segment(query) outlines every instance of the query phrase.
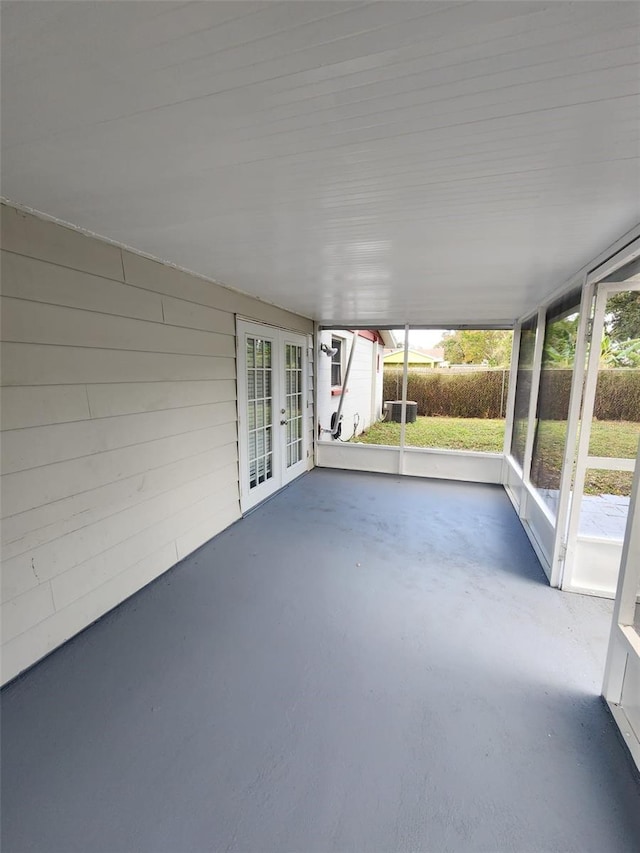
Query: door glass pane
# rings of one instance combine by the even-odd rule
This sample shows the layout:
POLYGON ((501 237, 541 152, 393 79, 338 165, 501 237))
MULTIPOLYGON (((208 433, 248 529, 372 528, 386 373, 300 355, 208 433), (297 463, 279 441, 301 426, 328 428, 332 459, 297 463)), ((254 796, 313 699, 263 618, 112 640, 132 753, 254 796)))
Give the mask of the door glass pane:
POLYGON ((272 346, 270 341, 248 336, 246 342, 247 364, 247 425, 248 435, 249 481, 250 488, 254 488, 272 477, 273 473, 272 454, 273 456, 272 439, 273 414, 271 397, 272 377, 272 346))
POLYGON ((533 357, 535 346, 537 318, 534 317, 522 324, 521 330, 515 396, 514 417, 511 450, 512 455, 523 468, 526 441, 532 378, 533 357))
POLYGON ((611 294, 607 300, 605 312, 605 327, 601 343, 600 359, 589 448, 589 455, 602 457, 635 458, 640 434, 640 290, 630 290, 611 294))
POLYGON ((302 434, 303 413, 302 380, 302 347, 294 344, 285 343, 285 381, 286 397, 285 406, 287 423, 286 428, 286 464, 288 468, 302 460, 303 447, 302 434))
POLYGON ((568 411, 579 319, 579 294, 573 293, 551 306, 547 313, 537 412, 537 419, 530 479, 549 508, 556 516, 563 459, 566 440, 568 411))

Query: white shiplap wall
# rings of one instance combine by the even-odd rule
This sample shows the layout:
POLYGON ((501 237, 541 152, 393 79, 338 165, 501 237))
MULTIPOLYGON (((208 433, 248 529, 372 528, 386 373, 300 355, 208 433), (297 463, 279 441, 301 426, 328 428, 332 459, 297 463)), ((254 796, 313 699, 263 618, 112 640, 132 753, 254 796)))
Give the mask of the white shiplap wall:
POLYGON ((2 209, 2 681, 9 680, 239 518, 235 362, 235 314, 310 334, 313 328, 310 321, 202 279, 5 205, 2 209))

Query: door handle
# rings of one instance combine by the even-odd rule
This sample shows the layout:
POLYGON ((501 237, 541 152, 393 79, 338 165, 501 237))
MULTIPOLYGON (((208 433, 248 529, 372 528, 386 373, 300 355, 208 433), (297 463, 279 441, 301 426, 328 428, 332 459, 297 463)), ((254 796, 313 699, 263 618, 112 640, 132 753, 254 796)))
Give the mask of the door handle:
POLYGON ((280 422, 281 425, 286 425, 287 422, 286 419, 282 419, 280 422))

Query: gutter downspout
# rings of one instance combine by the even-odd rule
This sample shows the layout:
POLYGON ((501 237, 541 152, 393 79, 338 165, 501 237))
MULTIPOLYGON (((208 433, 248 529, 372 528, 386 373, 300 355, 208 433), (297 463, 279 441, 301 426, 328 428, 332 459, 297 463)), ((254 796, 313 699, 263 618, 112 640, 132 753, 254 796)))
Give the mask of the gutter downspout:
POLYGON ((347 391, 348 382, 355 351, 357 341, 359 334, 357 330, 352 331, 353 339, 345 374, 344 380, 342 386, 342 392, 336 415, 334 427, 331 431, 332 438, 336 437, 340 422, 344 399, 347 391))

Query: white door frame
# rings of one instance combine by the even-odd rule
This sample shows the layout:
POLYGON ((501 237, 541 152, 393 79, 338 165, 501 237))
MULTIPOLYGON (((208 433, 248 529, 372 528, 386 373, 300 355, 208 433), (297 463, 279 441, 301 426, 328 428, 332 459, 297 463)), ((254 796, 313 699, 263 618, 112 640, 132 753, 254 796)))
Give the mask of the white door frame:
POLYGON ((574 362, 569 402, 565 443, 561 473, 559 500, 556 521, 556 533, 552 558, 550 582, 551 586, 563 588, 565 575, 568 537, 568 527, 572 503, 574 470, 582 412, 587 359, 593 332, 594 284, 588 282, 585 275, 581 296, 574 362))
POLYGON ((243 513, 251 509, 307 470, 308 431, 307 426, 307 340, 304 335, 275 327, 237 318, 236 331, 237 365, 238 442, 241 509, 243 513), (271 429, 271 473, 263 482, 251 487, 249 464, 249 426, 246 340, 247 336, 271 342, 271 364, 270 368, 271 384, 271 408, 270 421, 263 426, 271 429), (292 465, 287 465, 287 415, 285 351, 288 343, 300 348, 301 357, 300 390, 302 405, 302 439, 300 460, 292 465))
MULTIPOLYGON (((580 430, 566 534, 566 553, 561 585, 563 589, 612 597, 615 593, 617 568, 612 569, 613 563, 618 563, 622 552, 622 541, 602 541, 593 537, 581 536, 579 531, 581 507, 587 468, 606 470, 634 471, 636 460, 589 456, 589 451, 593 413, 598 377, 602 335, 603 335, 607 300, 613 294, 637 289, 633 282, 610 283, 602 280, 596 286, 596 302, 590 333, 590 342, 581 412, 580 430), (591 586, 592 581, 581 578, 579 562, 587 567, 591 564, 607 563, 609 570, 604 564, 602 581, 591 586), (588 550, 594 551, 592 560, 589 555, 588 550)), ((594 286, 589 283, 586 289, 594 286)))
POLYGON ((636 460, 636 466, 614 607, 602 692, 638 768, 640 769, 640 708, 638 688, 640 684, 640 634, 636 621, 636 614, 640 596, 640 445, 636 460))

